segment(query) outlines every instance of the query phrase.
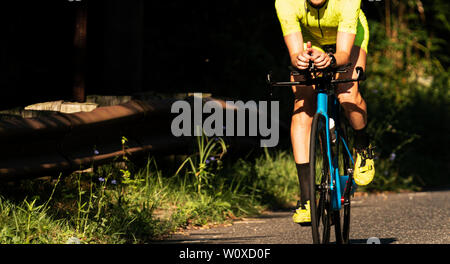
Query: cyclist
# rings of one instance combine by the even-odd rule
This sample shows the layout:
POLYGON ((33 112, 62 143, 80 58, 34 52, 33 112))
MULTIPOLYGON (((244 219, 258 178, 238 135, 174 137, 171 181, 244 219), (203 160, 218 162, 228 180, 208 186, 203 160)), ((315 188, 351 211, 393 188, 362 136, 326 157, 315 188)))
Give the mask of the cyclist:
MULTIPOLYGON (((352 69, 346 73, 341 74, 336 78, 356 78, 357 74, 355 69, 359 66, 365 69, 369 32, 367 21, 363 12, 360 8, 361 0, 276 0, 275 5, 286 45, 290 55, 292 65, 301 70, 308 69, 309 61, 313 61, 316 68, 320 69, 345 65, 351 61, 352 69), (331 45, 335 49, 334 53, 323 50, 331 45)), ((312 121, 316 108, 316 101, 314 97, 314 86, 294 86, 293 91, 295 97, 293 114, 291 122, 291 138, 294 157, 297 167, 300 189, 300 199, 297 210, 293 216, 294 222, 307 226, 311 221, 310 214, 310 202, 309 173, 310 169, 309 158, 310 133, 312 121)), ((366 129, 367 121, 367 105, 359 92, 357 83, 346 83, 338 85, 336 93, 339 100, 349 121, 355 132, 355 140, 354 145, 357 154, 354 171, 354 180, 359 185, 367 185, 372 181, 375 171, 373 159, 373 152, 366 129)), ((291 75, 291 81, 299 81, 302 76, 296 75, 291 75)))

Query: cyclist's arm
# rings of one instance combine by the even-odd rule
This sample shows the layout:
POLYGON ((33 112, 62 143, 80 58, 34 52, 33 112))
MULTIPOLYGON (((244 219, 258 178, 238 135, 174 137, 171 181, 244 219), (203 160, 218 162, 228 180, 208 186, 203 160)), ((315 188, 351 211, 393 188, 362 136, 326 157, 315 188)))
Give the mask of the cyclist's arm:
POLYGON ((346 0, 341 2, 340 9, 340 19, 338 29, 336 44, 336 54, 334 55, 336 59, 336 64, 339 66, 347 64, 350 60, 350 54, 353 47, 357 30, 358 21, 360 12, 361 0, 346 0))
POLYGON ((305 69, 308 68, 311 57, 304 49, 304 45, 303 38, 301 32, 295 32, 284 36, 284 38, 285 42, 288 49, 291 60, 292 65, 297 68, 301 69, 305 69))
POLYGON ((301 28, 299 20, 302 14, 298 13, 300 6, 300 1, 286 0, 275 0, 275 6, 282 30, 285 42, 288 49, 291 60, 291 64, 295 67, 301 69, 306 69, 309 65, 309 61, 310 57, 308 53, 304 49, 304 43, 302 35, 301 28))
POLYGON ((338 32, 337 35, 336 48, 336 52, 334 55, 336 59, 336 66, 341 66, 346 64, 350 62, 350 54, 354 44, 355 38, 356 35, 351 33, 343 32, 338 32))

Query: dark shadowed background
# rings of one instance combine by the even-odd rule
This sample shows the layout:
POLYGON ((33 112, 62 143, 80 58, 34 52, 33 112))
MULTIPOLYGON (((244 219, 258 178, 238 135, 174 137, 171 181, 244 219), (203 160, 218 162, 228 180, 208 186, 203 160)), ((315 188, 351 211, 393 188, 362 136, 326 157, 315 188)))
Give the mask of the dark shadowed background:
MULTIPOLYGON (((76 55, 74 41, 77 7, 87 4, 87 56, 84 64, 86 83, 86 94, 115 95, 127 95, 144 92, 170 93, 202 92, 246 100, 266 99, 265 74, 272 70, 279 79, 287 78, 289 61, 272 0, 188 1, 100 0, 84 0, 80 3, 63 0, 44 0, 40 1, 9 1, 2 3, 0 21, 2 36, 0 43, 0 108, 5 109, 59 99, 72 100, 76 55)), ((372 1, 362 0, 362 8, 368 17, 371 34, 367 71, 369 80, 363 84, 363 94, 368 103, 370 120, 369 127, 379 151, 380 159, 378 167, 380 175, 398 173, 399 182, 392 183, 387 177, 380 185, 415 183, 422 186, 449 184, 449 158, 448 149, 449 121, 449 54, 446 40, 450 30, 448 0, 394 0, 372 1)), ((289 90, 275 91, 275 99, 280 100, 283 106, 281 119, 289 123, 289 116, 291 95, 289 90)))

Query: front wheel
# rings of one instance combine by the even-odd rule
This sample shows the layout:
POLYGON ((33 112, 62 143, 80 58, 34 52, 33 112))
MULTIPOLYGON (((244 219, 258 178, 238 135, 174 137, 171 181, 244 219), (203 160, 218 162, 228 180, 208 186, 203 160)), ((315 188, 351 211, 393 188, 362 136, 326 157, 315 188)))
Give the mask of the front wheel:
POLYGON ((314 117, 311 129, 310 148, 310 161, 311 193, 310 202, 311 216, 312 236, 314 244, 325 244, 329 243, 330 237, 330 230, 332 209, 331 204, 330 173, 327 152, 326 120, 322 115, 316 114, 314 117))

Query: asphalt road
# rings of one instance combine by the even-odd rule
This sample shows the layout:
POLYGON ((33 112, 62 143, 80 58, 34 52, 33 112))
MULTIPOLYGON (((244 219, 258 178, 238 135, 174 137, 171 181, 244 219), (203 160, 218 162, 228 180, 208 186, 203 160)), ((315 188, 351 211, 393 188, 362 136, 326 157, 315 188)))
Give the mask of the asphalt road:
MULTIPOLYGON (((368 238, 375 237, 379 238, 382 244, 450 244, 450 189, 441 191, 372 195, 355 197, 352 202, 350 243, 356 244, 367 243, 368 238)), ((217 227, 209 229, 189 230, 182 234, 176 234, 164 242, 169 243, 233 244, 312 244, 311 227, 301 227, 291 221, 292 212, 283 211, 281 212, 266 212, 259 217, 240 220, 235 222, 230 226, 217 227)), ((334 240, 334 227, 331 231, 334 240)))

